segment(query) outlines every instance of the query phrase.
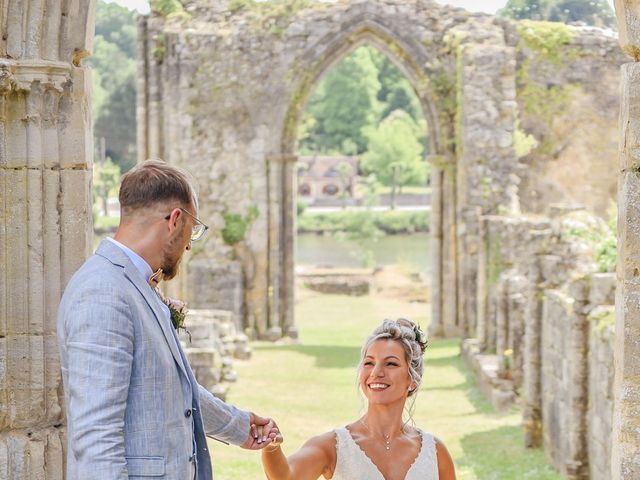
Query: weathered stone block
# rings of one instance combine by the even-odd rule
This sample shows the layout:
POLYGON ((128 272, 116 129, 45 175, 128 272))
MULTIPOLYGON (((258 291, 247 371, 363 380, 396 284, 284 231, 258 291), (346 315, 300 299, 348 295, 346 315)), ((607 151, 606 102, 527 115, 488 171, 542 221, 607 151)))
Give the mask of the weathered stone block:
POLYGON ((615 9, 618 21, 619 39, 620 44, 624 51, 636 61, 640 61, 640 1, 636 0, 614 0, 615 9))
POLYGON ((244 305, 244 284, 241 264, 235 262, 220 264, 204 259, 195 259, 188 264, 186 269, 187 293, 186 300, 190 307, 198 309, 209 309, 226 310, 233 313, 233 320, 238 331, 243 331, 244 305))
POLYGON ((596 273, 591 276, 590 283, 589 304, 593 306, 602 305, 613 305, 615 301, 616 278, 615 274, 609 273, 596 273))

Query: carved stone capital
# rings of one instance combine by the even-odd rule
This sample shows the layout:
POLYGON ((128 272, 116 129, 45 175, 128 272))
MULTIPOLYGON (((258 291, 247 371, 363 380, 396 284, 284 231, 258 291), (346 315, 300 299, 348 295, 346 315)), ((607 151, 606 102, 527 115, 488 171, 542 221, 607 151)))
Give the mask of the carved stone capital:
POLYGON ((62 93, 65 85, 71 78, 71 66, 65 62, 35 61, 14 61, 3 59, 0 62, 0 94, 7 94, 13 90, 24 91, 31 91, 32 86, 36 81, 46 88, 62 93))
POLYGON ((636 61, 640 61, 640 0, 615 0, 615 9, 618 23, 619 37, 620 44, 623 50, 636 61))

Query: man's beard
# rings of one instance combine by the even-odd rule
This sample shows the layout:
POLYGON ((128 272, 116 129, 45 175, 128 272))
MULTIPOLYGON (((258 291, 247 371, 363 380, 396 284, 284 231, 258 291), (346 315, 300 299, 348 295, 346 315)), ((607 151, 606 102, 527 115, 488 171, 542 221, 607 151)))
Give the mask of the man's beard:
POLYGON ((177 244, 182 237, 184 226, 176 235, 163 249, 163 255, 161 264, 161 268, 163 272, 162 280, 170 280, 178 274, 179 270, 179 266, 184 252, 184 248, 178 249, 177 244))

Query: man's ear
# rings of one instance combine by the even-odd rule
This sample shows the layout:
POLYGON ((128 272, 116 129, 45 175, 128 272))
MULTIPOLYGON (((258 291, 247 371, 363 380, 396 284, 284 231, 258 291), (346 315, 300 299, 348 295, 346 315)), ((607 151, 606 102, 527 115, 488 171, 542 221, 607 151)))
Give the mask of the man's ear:
POLYGON ((174 208, 169 215, 168 224, 170 233, 173 233, 173 231, 177 230, 179 217, 182 215, 182 211, 178 208, 174 208))

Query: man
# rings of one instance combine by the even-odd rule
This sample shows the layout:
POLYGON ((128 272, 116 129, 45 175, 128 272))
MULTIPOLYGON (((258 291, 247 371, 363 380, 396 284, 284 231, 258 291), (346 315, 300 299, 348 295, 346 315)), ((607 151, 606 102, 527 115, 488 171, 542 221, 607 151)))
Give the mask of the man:
POLYGON ((121 220, 114 239, 106 239, 71 279, 62 298, 58 314, 58 337, 64 386, 68 431, 67 480, 103 480, 154 477, 178 480, 207 480, 212 478, 212 468, 205 435, 249 449, 262 449, 278 432, 272 421, 228 405, 216 398, 197 383, 180 345, 172 323, 170 311, 149 282, 161 276, 167 281, 175 276, 184 251, 191 249, 191 242, 201 238, 208 228, 197 219, 197 197, 185 174, 180 170, 160 161, 146 161, 123 176, 120 192, 121 220))

